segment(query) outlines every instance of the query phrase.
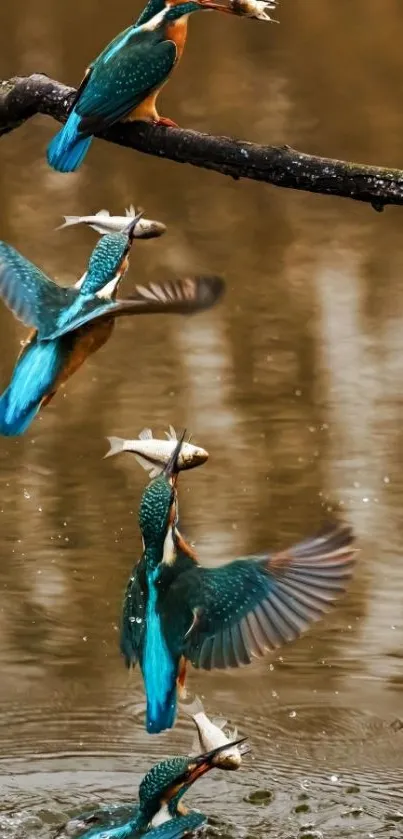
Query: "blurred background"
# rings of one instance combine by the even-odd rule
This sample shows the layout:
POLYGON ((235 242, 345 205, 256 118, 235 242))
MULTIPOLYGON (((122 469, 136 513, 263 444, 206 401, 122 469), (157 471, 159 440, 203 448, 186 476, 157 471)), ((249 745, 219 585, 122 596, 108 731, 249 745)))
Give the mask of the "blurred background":
MULTIPOLYGON (((0 141, 0 235, 63 284, 73 283, 83 271, 98 234, 85 228, 54 232, 64 214, 89 214, 105 208, 118 215, 133 201, 169 227, 161 240, 136 243, 126 284, 201 271, 223 274, 227 282, 226 298, 215 310, 193 318, 122 319, 108 345, 86 363, 21 439, 1 439, 0 562, 0 836, 46 839, 67 816, 100 802, 132 797, 142 774, 160 757, 191 748, 191 723, 181 717, 173 732, 149 738, 137 710, 144 697, 138 671, 128 675, 117 651, 119 614, 124 585, 141 549, 136 511, 147 476, 130 456, 103 461, 107 434, 135 437, 145 425, 161 436, 168 424, 187 429, 211 453, 207 466, 179 478, 182 528, 208 566, 268 548, 279 548, 315 531, 337 509, 356 530, 362 550, 353 585, 335 612, 298 642, 240 672, 191 673, 188 686, 202 695, 208 712, 222 714, 250 735, 255 751, 242 770, 229 778, 212 774, 192 790, 188 801, 212 816, 212 834, 249 837, 399 837, 402 829, 403 661, 403 476, 402 384, 403 376, 403 208, 390 208, 380 215, 365 205, 240 182, 96 141, 79 173, 63 177, 47 168, 44 149, 58 126, 39 116, 0 141)), ((160 98, 160 112, 184 126, 270 144, 288 143, 302 151, 392 167, 403 167, 402 51, 403 7, 399 0, 283 0, 277 11, 280 26, 210 14, 192 16, 184 58, 160 98)), ((77 86, 89 61, 138 14, 139 1, 22 0, 0 4, 0 77, 40 71, 77 86)), ((25 332, 2 305, 0 312, 1 383, 6 385, 25 332)))

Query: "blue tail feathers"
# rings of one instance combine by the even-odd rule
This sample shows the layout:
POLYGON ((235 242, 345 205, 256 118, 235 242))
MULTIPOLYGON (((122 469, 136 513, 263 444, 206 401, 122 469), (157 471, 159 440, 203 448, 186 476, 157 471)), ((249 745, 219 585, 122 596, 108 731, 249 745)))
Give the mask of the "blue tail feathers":
POLYGON ((14 407, 13 400, 12 388, 10 385, 3 393, 0 399, 0 433, 4 436, 18 436, 24 433, 31 423, 40 407, 40 400, 33 404, 32 403, 27 407, 25 411, 14 407))
POLYGON ((23 434, 29 426, 39 409, 43 398, 51 391, 57 377, 63 367, 66 356, 66 351, 63 344, 59 341, 39 342, 33 341, 25 350, 18 360, 14 369, 10 383, 0 398, 0 434, 7 436, 17 436, 23 434))
POLYGON ((73 108, 66 123, 49 144, 47 151, 47 159, 50 166, 56 170, 63 173, 76 171, 81 164, 87 152, 92 141, 92 136, 81 138, 78 129, 80 118, 73 108))
POLYGON ((147 701, 146 722, 147 732, 150 734, 156 734, 173 727, 176 715, 176 684, 175 682, 173 688, 170 692, 164 699, 164 704, 157 704, 154 699, 147 701))

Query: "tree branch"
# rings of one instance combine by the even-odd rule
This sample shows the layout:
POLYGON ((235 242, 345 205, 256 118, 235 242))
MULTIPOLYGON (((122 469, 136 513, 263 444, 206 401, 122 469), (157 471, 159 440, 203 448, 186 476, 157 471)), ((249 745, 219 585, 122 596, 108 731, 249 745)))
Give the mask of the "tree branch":
MULTIPOLYGON (((279 147, 259 145, 226 137, 219 137, 180 128, 169 128, 141 123, 124 124, 120 123, 98 136, 108 141, 149 154, 211 170, 237 179, 246 178, 282 187, 347 198, 371 204, 375 210, 381 211, 388 204, 403 205, 403 171, 347 162, 305 154, 286 146, 279 147)), ((16 77, 0 83, 0 136, 13 130, 37 113, 49 115, 61 122, 65 122, 75 90, 41 74, 34 74, 28 77, 16 77)))

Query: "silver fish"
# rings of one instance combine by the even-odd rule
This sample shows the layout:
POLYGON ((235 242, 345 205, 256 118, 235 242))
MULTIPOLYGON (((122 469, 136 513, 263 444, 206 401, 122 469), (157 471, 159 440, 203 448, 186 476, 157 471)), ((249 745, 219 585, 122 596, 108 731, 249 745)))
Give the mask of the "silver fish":
MULTIPOLYGON (((224 731, 227 721, 220 719, 216 719, 210 720, 205 712, 203 704, 200 698, 196 696, 193 702, 187 705, 181 704, 179 706, 181 710, 193 719, 197 730, 197 734, 192 744, 192 748, 191 755, 198 754, 201 750, 206 752, 223 745, 231 743, 238 738, 238 733, 237 729, 227 735, 224 731)), ((237 746, 232 746, 228 749, 218 754, 214 763, 222 769, 237 770, 241 764, 243 755, 247 754, 250 750, 249 744, 245 742, 237 746)))
MULTIPOLYGON (((128 226, 128 219, 136 217, 136 210, 132 204, 125 212, 125 216, 111 216, 108 210, 101 210, 94 215, 82 216, 64 216, 65 222, 57 228, 58 230, 75 225, 84 224, 89 226, 102 235, 109 233, 121 232, 128 226)), ((134 233, 134 238, 141 238, 145 239, 159 237, 166 231, 166 227, 163 223, 145 218, 141 218, 136 226, 134 233)))
MULTIPOLYGON (((133 453, 142 467, 149 472, 151 479, 162 473, 173 453, 177 444, 177 435, 175 430, 171 425, 166 433, 167 440, 154 438, 151 429, 146 428, 141 431, 138 439, 130 440, 112 436, 107 438, 111 448, 104 457, 109 457, 125 451, 133 453)), ((188 441, 183 443, 178 460, 178 470, 185 470, 191 469, 204 463, 209 457, 208 452, 202 448, 194 445, 188 441)))
POLYGON ((274 22, 278 23, 279 22, 269 16, 268 12, 276 8, 277 0, 230 0, 229 6, 232 12, 237 15, 255 19, 274 22))

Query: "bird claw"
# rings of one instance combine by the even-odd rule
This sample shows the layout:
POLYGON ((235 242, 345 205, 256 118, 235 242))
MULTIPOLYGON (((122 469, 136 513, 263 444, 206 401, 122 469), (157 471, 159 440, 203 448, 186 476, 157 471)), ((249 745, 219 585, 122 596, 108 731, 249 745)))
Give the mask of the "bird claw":
POLYGON ((158 117, 156 124, 159 125, 166 127, 172 127, 177 128, 178 126, 179 125, 170 119, 165 117, 158 117))

